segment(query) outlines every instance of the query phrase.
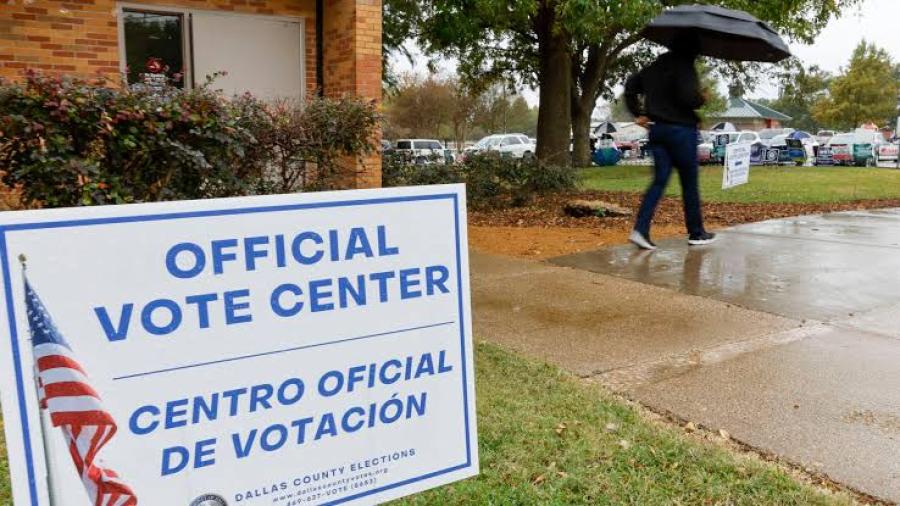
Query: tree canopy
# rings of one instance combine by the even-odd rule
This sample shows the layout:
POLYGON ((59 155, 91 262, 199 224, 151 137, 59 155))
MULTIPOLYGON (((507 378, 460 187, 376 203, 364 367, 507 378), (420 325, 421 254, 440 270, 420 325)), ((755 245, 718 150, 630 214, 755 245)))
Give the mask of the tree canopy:
POLYGON ((798 60, 792 59, 777 76, 780 87, 778 97, 766 105, 793 118, 788 125, 796 129, 814 133, 825 126, 813 114, 814 105, 827 96, 829 85, 833 78, 831 74, 815 65, 807 67, 803 66, 798 60))
POLYGON ((886 51, 863 40, 854 51, 848 66, 830 82, 827 95, 819 99, 814 106, 814 118, 821 124, 845 130, 854 129, 867 122, 873 122, 879 125, 892 124, 897 114, 896 108, 900 84, 898 77, 900 70, 886 51))
MULTIPOLYGON (((630 72, 652 57, 657 48, 642 42, 638 34, 642 27, 665 7, 695 1, 691 0, 427 0, 419 2, 416 36, 426 52, 457 58, 460 64, 459 69, 464 78, 496 77, 541 88, 538 127, 538 158, 557 163, 567 163, 570 132, 574 133, 576 163, 582 163, 586 155, 590 117, 598 98, 607 95, 630 72)), ((768 22, 783 34, 795 40, 811 42, 828 21, 860 0, 720 0, 706 2, 747 11, 768 22)))
POLYGON ((398 77, 396 85, 386 98, 384 106, 385 112, 384 134, 386 138, 431 138, 454 141, 459 145, 467 141, 477 139, 489 134, 507 132, 534 135, 536 130, 537 116, 536 108, 530 107, 525 99, 507 86, 499 84, 483 88, 473 88, 455 78, 444 78, 433 75, 425 77, 409 75, 398 77))

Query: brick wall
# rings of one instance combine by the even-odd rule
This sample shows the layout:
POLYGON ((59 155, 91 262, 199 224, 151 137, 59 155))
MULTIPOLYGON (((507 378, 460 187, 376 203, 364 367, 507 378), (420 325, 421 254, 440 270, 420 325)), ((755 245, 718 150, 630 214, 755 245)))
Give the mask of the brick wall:
MULTIPOLYGON (((21 77, 26 68, 37 69, 46 73, 72 75, 89 78, 101 75, 116 82, 120 79, 117 6, 116 0, 0 0, 0 77, 16 79, 21 77)), ((382 0, 325 0, 324 33, 324 66, 325 94, 329 96, 353 95, 381 101, 381 27, 382 0)), ((293 16, 306 18, 306 86, 310 93, 316 91, 315 0, 133 0, 126 3, 257 14, 293 16)), ((353 162, 354 170, 348 170, 347 187, 377 187, 381 185, 381 158, 377 154, 359 163, 353 162)), ((380 134, 373 140, 380 143, 380 134)))
MULTIPOLYGON (((382 76, 381 46, 382 28, 382 0, 326 0, 324 22, 324 91, 327 96, 353 95, 375 99, 380 102, 382 90, 381 80, 382 76)), ((355 164, 355 171, 348 176, 347 186, 358 188, 381 187, 381 157, 378 153, 355 164)), ((373 141, 379 144, 381 138, 379 133, 373 141)))
MULTIPOLYGON (((4 5, 0 9, 0 76, 14 79, 20 77, 26 68, 37 69, 47 73, 74 75, 89 78, 99 75, 118 81, 120 74, 118 35, 117 2, 113 0, 11 0, 3 0, 4 5)), ((315 0, 162 0, 158 1, 136 0, 127 3, 256 14, 293 16, 306 18, 306 84, 311 93, 315 88, 315 0)))

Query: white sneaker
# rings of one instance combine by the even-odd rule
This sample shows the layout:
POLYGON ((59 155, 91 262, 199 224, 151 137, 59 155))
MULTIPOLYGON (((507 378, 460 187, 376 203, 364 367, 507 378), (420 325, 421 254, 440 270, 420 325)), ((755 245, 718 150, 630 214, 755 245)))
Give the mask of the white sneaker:
POLYGON ((647 250, 656 250, 657 248, 655 244, 647 237, 637 230, 633 230, 629 237, 629 241, 637 246, 642 249, 647 250))

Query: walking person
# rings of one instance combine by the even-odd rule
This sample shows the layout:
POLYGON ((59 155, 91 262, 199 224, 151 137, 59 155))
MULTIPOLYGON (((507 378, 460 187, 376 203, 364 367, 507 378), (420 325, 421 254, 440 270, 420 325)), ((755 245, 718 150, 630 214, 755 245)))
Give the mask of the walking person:
POLYGON ((706 100, 701 88, 695 65, 699 52, 699 42, 691 33, 684 33, 670 47, 670 51, 660 56, 651 64, 628 79, 625 88, 626 104, 640 126, 649 127, 649 149, 654 159, 654 178, 644 196, 630 241, 642 249, 650 250, 657 249, 650 237, 651 223, 660 199, 664 193, 674 165, 678 172, 681 184, 685 220, 689 245, 703 245, 713 243, 716 234, 706 232, 703 223, 698 183, 698 159, 697 154, 699 117, 696 110, 703 106, 706 100))

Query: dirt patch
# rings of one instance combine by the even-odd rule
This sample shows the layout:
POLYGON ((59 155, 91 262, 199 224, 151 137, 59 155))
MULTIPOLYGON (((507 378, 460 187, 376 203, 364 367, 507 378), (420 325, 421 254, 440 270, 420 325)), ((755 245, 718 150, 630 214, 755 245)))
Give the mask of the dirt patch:
MULTIPOLYGON (((564 214, 563 209, 567 202, 575 199, 602 200, 637 211, 642 196, 636 193, 591 191, 538 197, 528 206, 504 209, 471 211, 469 215, 470 245, 477 250, 494 254, 535 259, 545 259, 625 243, 633 224, 634 217, 597 217, 575 218, 564 214)), ((746 223, 793 216, 852 210, 900 207, 900 199, 887 200, 872 200, 824 204, 736 203, 705 203, 703 207, 707 228, 711 230, 746 223)), ((652 239, 685 236, 681 199, 667 197, 662 200, 656 214, 652 231, 652 239)))
MULTIPOLYGON (((590 228, 620 228, 623 224, 631 224, 633 217, 612 218, 601 218, 597 217, 577 218, 566 216, 563 212, 564 203, 574 199, 602 200, 637 211, 642 195, 637 193, 593 191, 551 195, 538 197, 528 206, 495 210, 470 212, 470 224, 480 226, 557 227, 590 228)), ((776 218, 850 210, 900 207, 900 199, 885 199, 830 203, 799 204, 785 203, 703 203, 704 216, 708 223, 718 223, 727 226, 776 218)), ((683 217, 680 198, 665 197, 661 202, 653 224, 681 224, 683 217)))
MULTIPOLYGON (((471 247, 479 251, 497 255, 536 259, 545 259, 602 248, 607 246, 626 243, 631 226, 625 226, 614 228, 596 228, 549 227, 469 226, 469 239, 471 247)), ((653 238, 662 238, 685 235, 683 225, 664 224, 653 228, 653 238)))

